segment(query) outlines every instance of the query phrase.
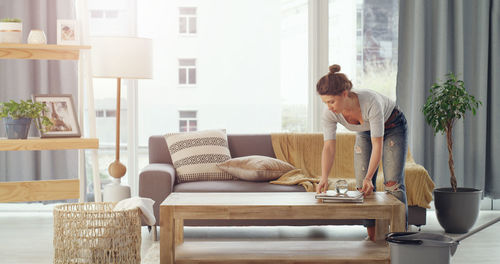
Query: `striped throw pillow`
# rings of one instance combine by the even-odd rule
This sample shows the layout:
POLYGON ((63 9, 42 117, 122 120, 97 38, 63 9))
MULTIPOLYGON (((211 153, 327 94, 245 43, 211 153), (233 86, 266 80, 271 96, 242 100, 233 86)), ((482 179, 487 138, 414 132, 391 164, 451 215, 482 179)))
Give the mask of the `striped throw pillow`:
POLYGON ((190 132, 164 135, 172 158, 173 164, 177 174, 176 181, 179 183, 197 181, 207 181, 234 180, 233 176, 217 167, 218 164, 228 160, 231 158, 228 146, 227 136, 224 130, 209 130, 205 131, 190 132))

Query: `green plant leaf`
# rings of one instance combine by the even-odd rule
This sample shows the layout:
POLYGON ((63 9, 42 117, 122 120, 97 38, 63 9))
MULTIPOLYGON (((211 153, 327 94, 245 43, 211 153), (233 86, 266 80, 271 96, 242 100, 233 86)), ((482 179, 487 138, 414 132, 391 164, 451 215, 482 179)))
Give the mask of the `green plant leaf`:
MULTIPOLYGON (((5 117, 10 117, 14 119, 25 118, 37 119, 41 119, 41 121, 44 127, 53 125, 49 118, 44 116, 44 112, 48 111, 48 110, 45 104, 40 102, 34 102, 30 99, 25 101, 21 100, 18 102, 11 100, 7 102, 0 103, 0 117, 4 118, 5 117)), ((41 129, 36 122, 38 128, 41 129)))
MULTIPOLYGON (((422 109, 426 122, 433 128, 434 136, 438 133, 446 134, 447 133, 451 133, 456 120, 462 119, 469 110, 475 115, 478 107, 483 103, 466 91, 464 80, 458 80, 453 72, 449 72, 446 76, 446 80, 433 83, 430 89, 430 93, 425 102, 422 109)), ((451 175, 455 175, 453 165, 450 169, 451 175)), ((448 142, 449 146, 447 147, 451 148, 450 142, 448 142)), ((450 156, 451 162, 453 158, 450 156)))

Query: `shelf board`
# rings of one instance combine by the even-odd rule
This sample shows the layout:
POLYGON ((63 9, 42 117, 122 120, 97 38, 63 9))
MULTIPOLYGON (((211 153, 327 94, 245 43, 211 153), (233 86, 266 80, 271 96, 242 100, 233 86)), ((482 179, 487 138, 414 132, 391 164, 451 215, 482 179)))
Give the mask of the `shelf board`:
POLYGON ((0 151, 10 151, 33 150, 56 150, 79 149, 97 149, 99 146, 99 142, 97 138, 39 138, 17 139, 12 139, 0 138, 0 151))
MULTIPOLYGON (((291 241, 257 240, 236 240, 226 241, 221 240, 217 241, 188 241, 183 243, 176 247, 175 258, 175 263, 183 264, 222 263, 284 263, 288 264, 299 263, 303 264, 308 263, 329 263, 348 264, 361 263, 390 263, 390 258, 389 247, 383 242, 376 243, 369 241, 355 241, 295 240, 291 241)), ((163 248, 159 250, 167 250, 163 248)))
POLYGON ((37 44, 20 44, 0 43, 0 59, 24 59, 47 60, 78 60, 79 58, 80 50, 85 49, 90 49, 92 46, 84 45, 59 45, 37 44))
POLYGON ((78 199, 80 195, 79 192, 79 187, 80 183, 78 179, 72 179, 68 180, 50 180, 34 181, 12 182, 0 182, 0 203, 9 202, 19 202, 38 201, 55 200, 74 199, 78 199))

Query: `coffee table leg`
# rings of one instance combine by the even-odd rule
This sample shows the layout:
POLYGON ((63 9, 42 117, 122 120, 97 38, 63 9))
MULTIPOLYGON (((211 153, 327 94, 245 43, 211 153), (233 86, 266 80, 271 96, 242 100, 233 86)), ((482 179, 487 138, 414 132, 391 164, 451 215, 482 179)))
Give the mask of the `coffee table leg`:
POLYGON ((405 205, 402 203, 400 203, 396 205, 393 205, 391 218, 390 229, 391 232, 404 232, 405 230, 405 205))
POLYGON ((183 243, 184 229, 184 220, 182 219, 175 219, 175 246, 177 246, 183 243))
POLYGON ((375 222, 375 239, 376 241, 385 240, 385 236, 388 232, 389 234, 389 220, 387 219, 376 219, 375 222))
POLYGON ((161 206, 160 209, 160 264, 174 264, 175 260, 175 225, 173 211, 172 207, 166 206, 161 206))

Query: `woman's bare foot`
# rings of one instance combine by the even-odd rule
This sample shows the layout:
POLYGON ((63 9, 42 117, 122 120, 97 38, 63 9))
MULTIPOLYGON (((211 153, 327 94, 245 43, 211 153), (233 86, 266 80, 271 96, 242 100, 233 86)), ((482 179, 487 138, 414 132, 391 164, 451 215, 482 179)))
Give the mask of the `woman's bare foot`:
POLYGON ((374 242, 375 242, 375 226, 369 226, 368 228, 367 226, 367 231, 369 239, 374 242))

